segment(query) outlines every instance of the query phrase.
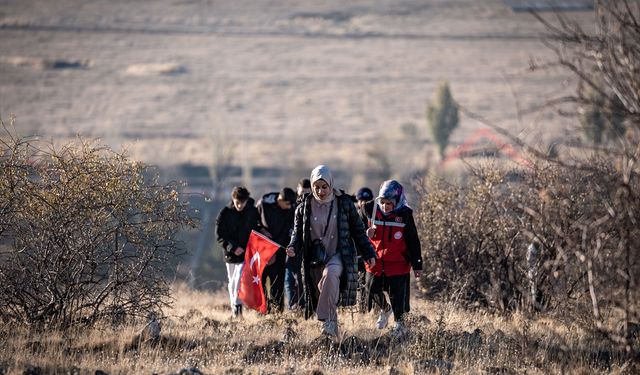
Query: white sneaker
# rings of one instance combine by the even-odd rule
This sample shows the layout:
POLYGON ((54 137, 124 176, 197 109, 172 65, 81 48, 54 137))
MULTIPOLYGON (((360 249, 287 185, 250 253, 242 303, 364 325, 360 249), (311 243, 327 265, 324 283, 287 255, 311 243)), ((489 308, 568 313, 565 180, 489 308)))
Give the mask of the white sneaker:
POLYGON ((381 330, 387 327, 389 318, 392 313, 392 309, 390 309, 387 311, 382 310, 379 315, 378 319, 376 322, 376 328, 381 330))
POLYGON ((327 320, 323 322, 322 327, 321 334, 324 335, 332 337, 337 337, 338 335, 338 326, 336 321, 327 320))
POLYGON ((406 328, 402 322, 396 322, 392 331, 393 335, 397 338, 400 338, 406 335, 407 331, 406 328))

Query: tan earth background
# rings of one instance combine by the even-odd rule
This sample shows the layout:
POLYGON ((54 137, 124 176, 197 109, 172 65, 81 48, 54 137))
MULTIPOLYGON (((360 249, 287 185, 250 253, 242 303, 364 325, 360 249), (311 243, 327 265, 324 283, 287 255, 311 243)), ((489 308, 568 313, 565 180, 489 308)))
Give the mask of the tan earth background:
MULTIPOLYGON (((454 98, 464 107, 541 146, 566 136, 560 124, 567 120, 550 111, 540 111, 518 118, 517 113, 537 106, 568 89, 568 74, 559 69, 531 70, 531 66, 553 60, 553 54, 538 40, 544 29, 528 12, 515 12, 502 0, 263 1, 165 0, 142 1, 24 0, 0 2, 0 113, 5 120, 13 113, 20 133, 58 142, 74 137, 97 138, 115 149, 127 148, 132 157, 162 167, 188 164, 208 166, 230 153, 232 164, 308 171, 320 162, 349 171, 351 175, 364 174, 372 165, 367 152, 386 152, 394 169, 421 169, 435 156, 425 118, 426 104, 431 100, 440 81, 449 81, 454 98), (403 132, 403 126, 418 130, 415 134, 403 132)), ((460 144, 483 124, 462 115, 460 125, 451 138, 452 148, 460 144)), ((300 176, 286 176, 274 184, 293 184, 300 176)), ((571 17, 589 21, 589 13, 571 12, 571 17)), ((342 181, 348 190, 361 181, 342 181)))
MULTIPOLYGON (((528 12, 516 12, 503 0, 381 0, 377 1, 209 0, 98 1, 78 0, 0 1, 0 114, 6 122, 15 113, 17 132, 61 145, 79 136, 99 140, 117 151, 125 149, 131 157, 158 167, 163 179, 185 179, 189 184, 187 192, 204 193, 191 198, 193 206, 200 209, 203 230, 187 237, 187 248, 192 255, 187 270, 192 285, 208 285, 224 278, 219 250, 215 250, 214 219, 233 185, 246 184, 256 198, 287 185, 292 187, 318 163, 328 164, 335 172, 337 185, 352 193, 365 183, 375 189, 381 181, 371 174, 379 160, 387 159, 393 176, 408 184, 412 175, 423 173, 440 161, 426 124, 426 109, 441 81, 449 81, 455 100, 464 108, 542 148, 575 136, 567 120, 551 108, 529 111, 574 89, 568 73, 558 68, 530 69, 554 61, 555 56, 539 39, 546 29, 528 12), (222 173, 221 165, 235 167, 222 173)), ((462 114, 447 151, 451 153, 486 125, 462 114)), ((567 16, 587 25, 593 15, 588 12, 566 12, 567 16)))

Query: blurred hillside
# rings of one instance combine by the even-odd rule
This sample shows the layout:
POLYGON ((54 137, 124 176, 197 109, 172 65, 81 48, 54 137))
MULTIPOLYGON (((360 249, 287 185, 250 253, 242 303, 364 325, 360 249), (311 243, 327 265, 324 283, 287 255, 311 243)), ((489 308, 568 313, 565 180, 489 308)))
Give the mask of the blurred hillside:
MULTIPOLYGON (((440 80, 450 80, 454 97, 463 105, 500 124, 534 138, 561 137, 554 114, 539 114, 518 120, 515 110, 533 107, 563 90, 561 72, 527 73, 530 64, 541 62, 551 55, 537 39, 543 28, 527 13, 515 12, 503 1, 440 0, 321 2, 272 1, 268 5, 249 1, 195 1, 174 0, 117 2, 65 0, 3 2, 0 6, 0 26, 4 35, 0 40, 0 114, 16 113, 22 132, 57 139, 80 135, 100 138, 116 148, 125 143, 134 156, 153 164, 168 165, 183 163, 210 165, 217 149, 227 149, 235 161, 253 165, 308 169, 319 162, 340 163, 359 173, 367 168, 366 151, 379 139, 407 144, 400 127, 411 123, 418 129, 415 160, 402 153, 402 161, 422 166, 430 153, 426 149, 425 107, 440 80)), ((480 125, 465 117, 453 140, 459 142, 480 125)))
MULTIPOLYGON (((5 118, 15 113, 19 132, 61 142, 76 136, 98 138, 115 149, 126 148, 132 157, 157 166, 166 180, 185 179, 189 184, 188 192, 202 194, 198 199, 207 226, 235 183, 247 184, 255 197, 294 184, 317 164, 325 163, 344 173, 338 180, 340 186, 351 192, 365 184, 375 188, 383 178, 395 177, 407 182, 411 176, 437 162, 425 121, 426 106, 440 81, 449 80, 454 98, 463 106, 512 131, 533 144, 543 146, 570 136, 559 125, 563 120, 551 111, 529 111, 572 88, 565 73, 558 69, 530 70, 554 58, 538 39, 544 28, 528 13, 514 11, 513 4, 499 0, 405 0, 304 2, 281 0, 267 2, 198 0, 114 1, 54 0, 1 1, 0 6, 0 114, 5 118)), ((465 116, 452 136, 452 147, 462 144, 483 125, 465 116)), ((211 237, 203 237, 188 245, 197 252, 208 253, 211 237)), ((589 22, 589 13, 575 12, 571 15, 581 22, 589 22)))

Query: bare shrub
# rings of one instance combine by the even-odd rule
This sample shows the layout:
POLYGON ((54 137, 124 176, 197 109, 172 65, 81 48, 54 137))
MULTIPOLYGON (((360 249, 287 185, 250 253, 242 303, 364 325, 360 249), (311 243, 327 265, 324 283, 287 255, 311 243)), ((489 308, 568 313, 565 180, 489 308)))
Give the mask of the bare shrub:
POLYGON ((629 321, 638 321, 639 294, 637 288, 640 275, 640 265, 637 260, 640 255, 640 229, 637 222, 640 211, 640 182, 636 163, 640 154, 636 153, 626 166, 619 164, 620 160, 608 156, 592 159, 580 169, 557 166, 558 172, 550 179, 539 181, 537 188, 541 196, 540 203, 535 207, 522 205, 523 211, 530 219, 534 233, 542 242, 542 246, 554 253, 552 272, 564 285, 562 292, 557 298, 565 297, 583 303, 591 312, 592 321, 598 329, 620 342, 625 342, 609 324, 622 322, 626 332, 629 321))
POLYGON ((636 161, 640 155, 636 153, 633 159, 627 159, 627 164, 620 164, 618 159, 607 154, 581 161, 580 166, 540 160, 532 169, 502 172, 494 169, 477 169, 463 187, 433 182, 423 200, 417 221, 426 257, 427 276, 422 281, 423 288, 432 294, 468 306, 478 306, 500 311, 507 311, 528 305, 537 310, 546 308, 553 313, 573 312, 574 320, 584 316, 582 323, 599 331, 618 343, 633 345, 630 323, 639 320, 639 300, 638 283, 640 275, 640 228, 637 221, 640 216, 640 182, 636 161), (535 246, 535 255, 531 255, 531 246, 535 246))
POLYGON ((428 288, 432 295, 439 295, 466 306, 488 307, 502 311, 513 310, 522 300, 525 276, 525 254, 523 249, 527 240, 522 231, 521 215, 514 209, 512 196, 516 194, 505 179, 506 175, 493 169, 477 169, 474 175, 470 176, 466 186, 435 182, 430 185, 428 195, 423 192, 421 208, 417 214, 417 224, 426 258, 427 276, 422 279, 423 287, 428 288))
POLYGON ((2 122, 4 133, 0 145, 0 316, 4 321, 65 327, 78 322, 89 323, 105 317, 118 320, 131 315, 143 316, 167 303, 169 299, 169 286, 165 278, 180 250, 177 235, 181 228, 196 225, 189 215, 187 205, 179 200, 178 183, 160 185, 155 177, 148 176, 146 166, 102 146, 81 140, 58 148, 35 140, 19 137, 2 122))
POLYGON ((638 247, 640 241, 638 229, 639 197, 638 174, 640 115, 640 4, 636 1, 595 1, 594 30, 586 31, 559 13, 554 19, 536 14, 537 18, 546 26, 549 33, 546 43, 556 54, 558 64, 572 72, 578 80, 576 94, 567 98, 569 102, 577 103, 581 109, 597 108, 602 119, 601 131, 605 133, 625 135, 601 148, 596 149, 596 159, 580 160, 570 165, 561 163, 561 172, 570 178, 571 187, 558 196, 562 201, 552 196, 556 193, 551 191, 551 203, 539 210, 531 209, 525 211, 539 223, 545 223, 560 241, 555 244, 560 262, 577 269, 575 284, 586 292, 592 317, 598 330, 614 341, 625 344, 628 350, 635 347, 630 328, 638 319, 638 247), (564 207, 557 207, 568 200, 576 216, 563 222, 568 226, 558 227, 553 215, 566 217, 564 207), (619 331, 611 326, 612 322, 622 327, 619 331))

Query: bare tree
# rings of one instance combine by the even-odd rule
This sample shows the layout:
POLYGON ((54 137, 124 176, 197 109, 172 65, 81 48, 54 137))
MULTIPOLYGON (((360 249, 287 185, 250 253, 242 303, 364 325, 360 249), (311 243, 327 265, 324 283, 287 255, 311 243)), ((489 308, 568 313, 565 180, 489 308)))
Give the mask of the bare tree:
MULTIPOLYGON (((580 80, 576 94, 566 99, 587 108, 600 107, 607 118, 605 132, 615 133, 620 131, 613 128, 619 118, 624 118, 625 137, 615 145, 597 149, 599 157, 576 164, 582 178, 580 183, 591 187, 593 192, 588 193, 581 215, 575 219, 570 227, 552 227, 556 235, 561 238, 563 253, 574 252, 574 258, 582 269, 588 288, 593 318, 598 328, 614 341, 626 344, 629 351, 633 346, 630 324, 639 319, 639 305, 637 289, 640 276, 637 259, 640 255, 638 225, 640 187, 638 181, 640 150, 638 146, 640 137, 640 2, 627 0, 596 0, 595 5, 595 28, 591 31, 586 31, 559 13, 555 13, 555 20, 533 13, 546 27, 550 34, 545 43, 556 53, 558 63, 572 72, 580 80), (618 333, 606 326, 607 317, 619 317, 622 328, 618 333), (603 103, 619 103, 602 109, 603 103)), ((552 217, 534 210, 533 215, 553 223, 552 217)))
POLYGON ((595 23, 593 31, 586 31, 580 26, 560 13, 554 13, 555 20, 537 13, 532 14, 545 25, 548 31, 548 36, 545 40, 546 45, 555 52, 559 64, 573 73, 580 80, 576 95, 556 99, 555 102, 568 101, 580 104, 593 104, 594 95, 588 95, 592 90, 596 92, 598 97, 609 103, 622 103, 618 110, 623 113, 614 113, 628 119, 628 125, 636 131, 640 130, 640 2, 625 0, 595 0, 595 23))

